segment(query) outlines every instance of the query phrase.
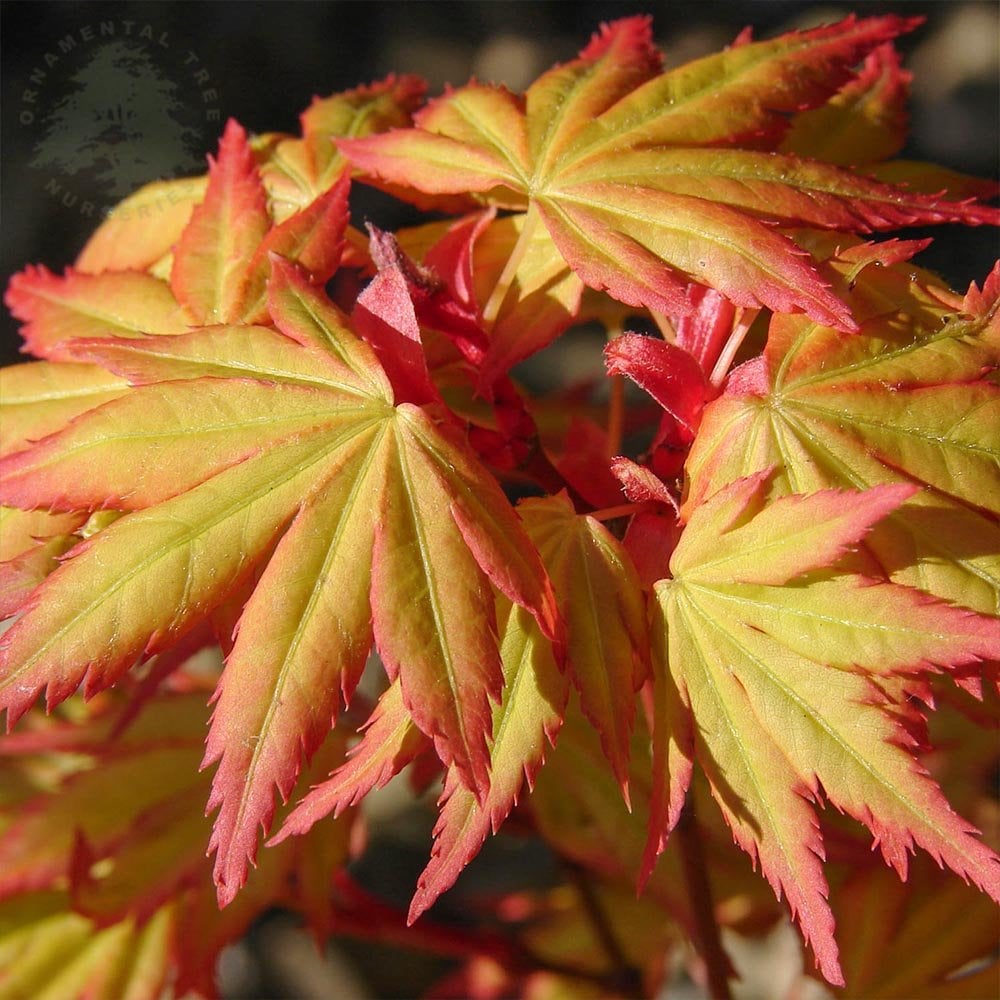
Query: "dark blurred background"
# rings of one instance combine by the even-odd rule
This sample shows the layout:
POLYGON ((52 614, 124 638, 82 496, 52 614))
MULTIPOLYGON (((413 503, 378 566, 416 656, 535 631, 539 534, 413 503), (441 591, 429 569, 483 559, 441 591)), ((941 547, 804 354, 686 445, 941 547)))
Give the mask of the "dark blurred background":
MULTIPOLYGON (((928 23, 900 43, 916 76, 912 114, 913 136, 903 155, 990 177, 998 172, 998 6, 995 1, 832 4, 783 0, 673 0, 669 2, 422 2, 410 0, 347 2, 13 2, 3 2, 2 245, 0 280, 32 261, 60 269, 71 262, 99 217, 128 188, 157 177, 201 172, 204 152, 213 150, 224 119, 233 115, 252 131, 297 131, 297 115, 316 94, 325 95, 395 71, 422 74, 435 92, 448 83, 461 84, 471 75, 521 88, 551 62, 571 57, 601 21, 645 11, 653 15, 658 40, 672 65, 725 45, 744 25, 752 24, 759 36, 840 17, 852 9, 866 15, 887 12, 924 14, 928 23), (141 123, 139 137, 141 160, 100 174, 82 120, 99 116, 103 127, 128 138, 128 117, 142 83, 142 65, 119 77, 93 56, 112 54, 100 23, 113 21, 119 41, 130 35, 146 41, 146 102, 171 109, 170 121, 141 123)), ((951 231, 936 229, 942 243, 923 259, 960 287, 983 275, 999 252, 995 230, 951 231)), ((16 325, 4 311, 0 342, 4 361, 16 357, 16 325)))

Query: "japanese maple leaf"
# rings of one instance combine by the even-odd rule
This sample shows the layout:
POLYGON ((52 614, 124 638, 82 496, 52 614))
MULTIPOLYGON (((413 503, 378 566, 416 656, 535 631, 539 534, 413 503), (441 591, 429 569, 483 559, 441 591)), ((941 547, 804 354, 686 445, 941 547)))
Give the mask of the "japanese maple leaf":
POLYGON ((434 312, 427 310, 421 318, 426 326, 439 330, 457 344, 466 363, 475 368, 477 389, 488 396, 494 386, 513 366, 553 342, 579 314, 583 283, 569 268, 545 231, 535 228, 518 247, 526 220, 523 214, 496 219, 493 209, 454 221, 432 223, 398 232, 401 248, 424 263, 440 281, 448 296, 434 312), (517 249, 516 266, 507 273, 516 294, 504 295, 489 318, 484 314, 517 249))
POLYGON ((648 642, 645 602, 638 576, 622 544, 594 517, 577 515, 566 495, 524 501, 518 509, 551 577, 567 631, 566 652, 568 674, 579 693, 582 710, 598 731, 602 746, 627 799, 629 750, 635 714, 635 694, 648 674, 648 642))
POLYGON ((833 487, 863 489, 885 483, 916 483, 924 488, 868 535, 864 545, 895 580, 983 612, 1000 613, 1000 390, 991 375, 1000 365, 1000 337, 996 318, 1000 282, 996 274, 955 308, 944 291, 906 262, 907 248, 857 245, 843 250, 832 266, 844 275, 844 293, 861 325, 860 333, 846 338, 835 330, 789 316, 773 317, 763 357, 737 370, 723 395, 707 405, 688 462, 688 512, 731 480, 775 465, 772 487, 777 494, 806 492, 833 487))
POLYGON ((230 121, 220 143, 218 160, 212 161, 204 200, 195 207, 173 253, 169 280, 138 270, 104 271, 92 275, 72 268, 57 276, 43 267, 30 267, 12 278, 4 300, 15 316, 24 321, 21 331, 27 351, 54 360, 66 359, 60 346, 67 341, 93 337, 143 337, 152 334, 183 334, 193 327, 211 323, 258 322, 266 319, 265 292, 272 252, 300 263, 318 285, 330 278, 340 262, 343 235, 347 222, 347 177, 278 226, 273 224, 267 210, 265 191, 244 131, 235 121, 230 121))
POLYGON ((430 861, 422 873, 409 909, 408 922, 413 923, 452 884, 471 859, 478 853, 488 835, 498 830, 518 800, 525 784, 530 790, 543 763, 546 745, 554 742, 564 717, 569 690, 568 679, 557 664, 550 641, 541 633, 536 622, 522 609, 507 602, 499 613, 502 639, 501 646, 505 678, 503 700, 494 708, 493 733, 490 743, 492 787, 481 804, 453 770, 447 774, 440 802, 441 810, 434 828, 434 843, 430 861))
POLYGON ((832 892, 831 901, 838 919, 839 935, 848 985, 844 995, 859 1000, 874 996, 899 1000, 914 997, 942 1000, 959 997, 993 997, 1000 972, 996 955, 996 906, 972 887, 947 876, 928 858, 916 857, 907 884, 900 883, 890 871, 863 862, 852 869, 845 881, 832 892))
POLYGON ((852 76, 852 67, 869 52, 918 23, 888 16, 855 20, 740 46, 661 74, 648 18, 626 18, 605 26, 577 58, 544 74, 520 97, 502 88, 472 83, 433 101, 414 116, 416 127, 337 143, 358 169, 382 183, 427 194, 472 193, 489 204, 528 210, 521 237, 527 242, 541 221, 560 253, 587 284, 633 306, 645 306, 669 315, 689 311, 688 283, 712 286, 738 305, 804 312, 814 319, 846 330, 854 327, 849 314, 799 247, 773 225, 822 227, 861 232, 913 223, 959 219, 972 223, 998 220, 992 209, 907 192, 826 163, 776 151, 792 115, 825 102, 852 76))
POLYGON ((4 300, 15 316, 23 321, 22 332, 26 350, 51 360, 65 359, 60 346, 66 341, 99 336, 132 337, 180 334, 197 325, 267 321, 265 291, 272 253, 300 263, 317 285, 326 281, 336 270, 341 257, 347 214, 348 178, 343 174, 331 187, 278 225, 268 213, 266 192, 244 129, 231 119, 220 142, 219 157, 211 162, 204 199, 193 209, 173 252, 169 278, 131 269, 86 273, 71 268, 61 277, 42 267, 30 267, 12 278, 4 300))
POLYGON ((869 827, 887 862, 906 879, 908 852, 917 846, 1000 899, 1000 860, 951 809, 940 790, 913 758, 914 741, 882 686, 896 675, 955 667, 1000 653, 1000 621, 934 601, 918 591, 836 570, 838 559, 875 524, 916 491, 910 484, 885 485, 861 492, 831 490, 787 496, 765 505, 767 471, 734 482, 695 508, 671 560, 672 578, 655 586, 660 654, 655 660, 654 794, 647 868, 679 815, 695 760, 701 767, 738 844, 750 854, 779 894, 784 894, 829 982, 843 983, 822 867, 823 843, 813 806, 826 800, 869 827))
MULTIPOLYGON (((0 907, 36 903, 53 896, 78 925, 92 920, 100 927, 117 926, 117 935, 131 943, 128 925, 152 927, 145 964, 162 963, 180 982, 203 987, 210 981, 218 952, 266 908, 281 903, 308 915, 317 934, 327 932, 329 889, 333 873, 346 862, 352 818, 346 817, 317 836, 268 853, 237 903, 219 915, 205 848, 211 826, 203 811, 210 778, 198 768, 208 713, 202 691, 181 695, 158 694, 123 732, 114 724, 121 702, 114 698, 89 716, 84 710, 75 722, 51 723, 8 736, 2 745, 5 766, 13 755, 24 759, 61 752, 65 758, 55 795, 49 781, 13 809, 5 805, 0 845, 4 873, 0 880, 0 907), (68 886, 67 899, 55 891, 68 886)), ((334 736, 313 761, 316 768, 327 768, 343 754, 343 739, 334 736)), ((74 944, 56 933, 47 942, 66 963, 74 944)), ((104 969, 109 992, 93 994, 113 998, 117 969, 104 969)), ((53 982, 64 970, 48 970, 53 982)), ((0 990, 8 986, 0 973, 0 990)))
POLYGON ((74 341, 71 353, 128 379, 132 388, 124 395, 77 417, 67 427, 4 460, 2 501, 19 507, 74 511, 111 507, 126 514, 81 545, 33 592, 0 648, 0 701, 12 725, 44 687, 51 707, 82 683, 89 695, 117 680, 137 659, 169 647, 254 576, 217 695, 205 762, 219 761, 210 806, 220 808, 213 835, 220 899, 234 898, 256 849, 258 827, 271 823, 274 788, 285 796, 359 678, 374 637, 391 677, 399 677, 407 709, 441 756, 479 797, 488 791, 491 700, 499 700, 503 676, 494 623, 494 587, 537 616, 545 633, 554 636, 558 617, 543 566, 496 481, 448 426, 413 404, 394 405, 392 389, 370 348, 350 331, 342 314, 292 266, 274 257, 268 309, 276 327, 218 325, 167 338, 74 341))
MULTIPOLYGON (((648 644, 644 598, 635 572, 621 545, 596 519, 576 514, 564 495, 523 502, 518 511, 550 574, 567 632, 565 651, 542 633, 537 622, 522 609, 506 600, 497 615, 505 680, 502 701, 494 707, 492 734, 489 742, 491 781, 487 797, 481 802, 452 768, 446 776, 430 862, 421 875, 408 915, 411 923, 451 885, 491 833, 497 831, 518 799, 525 781, 530 789, 542 765, 545 743, 552 743, 561 725, 572 679, 621 787, 628 791, 630 742, 635 712, 635 691, 645 677, 648 644), (566 670, 558 661, 565 655, 566 670)), ((327 812, 338 812, 387 780, 413 758, 415 729, 393 687, 381 699, 372 723, 350 761, 309 794, 289 818, 276 841, 307 830, 327 812)))
MULTIPOLYGON (((418 78, 405 74, 315 100, 300 117, 301 136, 268 133, 249 139, 253 157, 259 167, 271 218, 279 225, 320 198, 343 178, 347 166, 331 141, 334 136, 361 136, 410 122, 410 112, 418 105, 425 86, 418 78)), ((206 198, 207 176, 150 182, 122 201, 93 233, 74 264, 77 271, 89 274, 124 270, 149 271, 158 277, 169 277, 173 250, 197 206, 206 198)))

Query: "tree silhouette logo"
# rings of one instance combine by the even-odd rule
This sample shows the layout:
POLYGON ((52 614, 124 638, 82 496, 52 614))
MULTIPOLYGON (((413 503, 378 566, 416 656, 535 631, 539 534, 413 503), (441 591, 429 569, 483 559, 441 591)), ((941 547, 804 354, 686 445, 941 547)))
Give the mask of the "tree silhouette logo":
POLYGON ((31 150, 30 166, 46 174, 46 190, 71 208, 77 206, 86 213, 103 212, 147 182, 204 172, 205 125, 216 129, 221 117, 209 75, 193 52, 171 52, 166 33, 156 35, 147 25, 140 33, 121 29, 133 22, 102 22, 103 38, 89 28, 65 37, 32 74, 32 81, 42 84, 36 106, 21 116, 22 124, 31 124, 38 137, 31 150))

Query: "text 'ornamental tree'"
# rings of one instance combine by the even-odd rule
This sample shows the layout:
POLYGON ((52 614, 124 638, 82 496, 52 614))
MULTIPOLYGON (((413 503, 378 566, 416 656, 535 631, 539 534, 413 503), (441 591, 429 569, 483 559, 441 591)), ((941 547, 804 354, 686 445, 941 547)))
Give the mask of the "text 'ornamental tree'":
POLYGON ((10 732, 0 740, 0 996, 154 997, 212 992, 217 953, 271 907, 298 911, 317 936, 365 934, 462 958, 438 996, 650 996, 684 956, 712 996, 727 996, 730 969, 718 930, 760 935, 788 911, 802 934, 807 970, 844 996, 987 997, 995 990, 998 807, 995 799, 1000 631, 1000 266, 957 292, 914 261, 927 242, 884 235, 915 224, 997 225, 996 184, 894 157, 903 144, 908 81, 892 42, 919 22, 890 14, 755 41, 746 31, 726 51, 665 71, 646 17, 603 25, 577 57, 544 73, 522 94, 477 81, 427 100, 420 79, 398 76, 313 102, 297 135, 249 135, 230 120, 206 177, 156 182, 131 195, 99 228, 64 275, 31 265, 11 279, 6 298, 33 359, 0 375, 0 614, 0 701, 10 732), (401 772, 440 809, 408 916, 375 899, 347 867, 363 851, 364 797, 401 772), (460 929, 422 916, 503 824, 548 845, 556 877, 485 899, 460 929), (426 223, 393 231, 348 224, 351 186, 371 185, 428 213, 426 223), (566 376, 557 349, 584 329, 603 331, 602 374, 580 383, 566 376))

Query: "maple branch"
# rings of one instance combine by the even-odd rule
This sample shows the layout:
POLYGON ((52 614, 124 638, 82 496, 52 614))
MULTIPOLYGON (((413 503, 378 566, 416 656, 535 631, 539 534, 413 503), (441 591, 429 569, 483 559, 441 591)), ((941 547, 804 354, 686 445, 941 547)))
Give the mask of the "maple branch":
POLYGON ((331 915, 331 931, 361 939, 374 940, 414 950, 421 950, 458 958, 469 958, 478 955, 487 956, 508 967, 520 963, 523 957, 517 943, 503 935, 486 929, 469 929, 439 924, 425 918, 408 927, 403 912, 369 892, 343 871, 333 876, 337 892, 341 899, 331 915))
POLYGON ((731 965, 722 945, 716 918, 711 886, 702 845, 701 835, 690 794, 681 813, 674 834, 677 838, 688 895, 695 919, 695 944, 706 966, 709 994, 712 1000, 731 1000, 729 981, 731 965))
MULTIPOLYGON (((330 931, 346 936, 459 959, 487 957, 511 972, 544 970, 551 973, 592 983, 608 993, 621 992, 623 979, 617 970, 611 976, 538 955, 520 939, 483 928, 466 928, 436 923, 425 917, 408 927, 402 912, 374 896, 342 871, 333 879, 346 904, 331 914, 330 931)), ((588 883, 586 890, 596 906, 600 906, 588 883)), ((636 970, 628 967, 627 972, 632 979, 637 976, 636 970)), ((608 935, 612 934, 601 913, 603 926, 608 935)), ((582 868, 576 870, 586 882, 582 868)), ((620 953, 617 942, 613 946, 620 953)))
POLYGON ((639 997, 643 995, 640 971, 630 962, 612 928, 602 905, 586 872, 583 867, 563 857, 563 863, 580 897, 583 908, 589 919, 595 933, 615 971, 610 978, 617 994, 626 997, 639 997))
POLYGON ((482 317, 485 325, 488 329, 494 324, 505 299, 512 285, 517 271, 532 240, 538 221, 538 214, 533 205, 526 212, 520 233, 514 247, 484 307, 482 317))

